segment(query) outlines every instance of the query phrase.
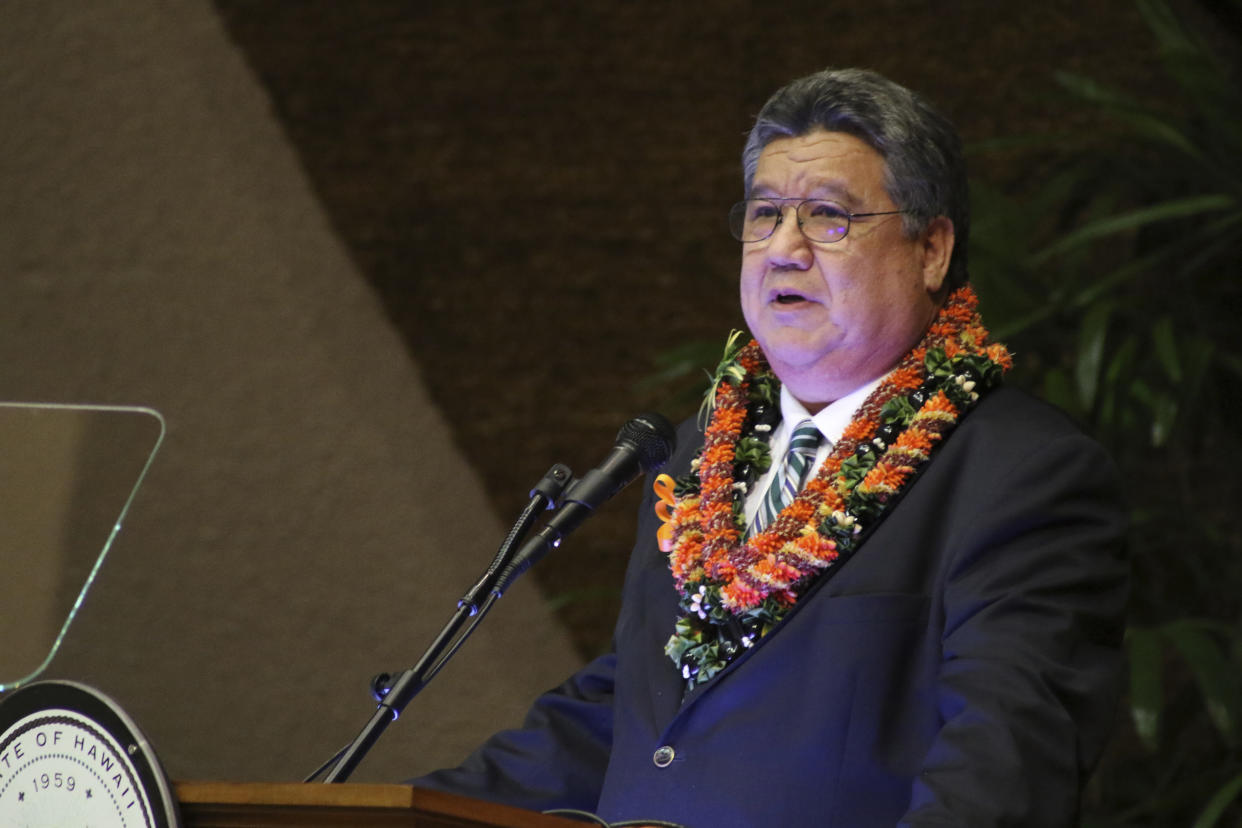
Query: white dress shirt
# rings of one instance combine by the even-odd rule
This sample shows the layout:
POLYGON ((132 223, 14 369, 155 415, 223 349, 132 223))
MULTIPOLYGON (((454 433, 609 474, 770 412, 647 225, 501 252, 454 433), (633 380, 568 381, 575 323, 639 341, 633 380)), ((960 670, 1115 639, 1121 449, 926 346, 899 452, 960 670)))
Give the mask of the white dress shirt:
POLYGON ((813 416, 809 414, 803 405, 782 385, 780 393, 781 422, 775 427, 769 445, 772 461, 768 470, 755 481, 747 492, 745 504, 745 513, 748 527, 752 523, 773 477, 778 471, 794 430, 802 420, 810 418, 823 435, 807 480, 814 476, 830 452, 834 443, 840 439, 846 427, 866 399, 885 378, 885 374, 826 406, 813 416))

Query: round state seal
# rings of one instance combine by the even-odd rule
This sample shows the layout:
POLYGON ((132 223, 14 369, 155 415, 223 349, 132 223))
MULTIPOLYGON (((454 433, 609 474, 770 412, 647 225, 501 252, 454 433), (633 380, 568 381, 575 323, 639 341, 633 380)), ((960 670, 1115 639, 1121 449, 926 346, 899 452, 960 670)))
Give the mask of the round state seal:
POLYGON ((0 824, 30 826, 91 825, 112 828, 176 828, 180 823, 168 780, 145 739, 127 715, 105 695, 83 685, 59 680, 31 684, 0 702, 0 824))

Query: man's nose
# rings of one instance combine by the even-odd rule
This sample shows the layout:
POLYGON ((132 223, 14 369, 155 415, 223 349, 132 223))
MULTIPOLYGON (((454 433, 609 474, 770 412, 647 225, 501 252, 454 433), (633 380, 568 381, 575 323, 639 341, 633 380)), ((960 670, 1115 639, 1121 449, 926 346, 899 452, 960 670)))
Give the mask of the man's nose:
POLYGON ((781 220, 768 240, 767 256, 771 265, 783 267, 795 267, 801 269, 809 267, 812 261, 812 252, 810 243, 803 234, 798 224, 796 209, 790 204, 783 211, 781 220))

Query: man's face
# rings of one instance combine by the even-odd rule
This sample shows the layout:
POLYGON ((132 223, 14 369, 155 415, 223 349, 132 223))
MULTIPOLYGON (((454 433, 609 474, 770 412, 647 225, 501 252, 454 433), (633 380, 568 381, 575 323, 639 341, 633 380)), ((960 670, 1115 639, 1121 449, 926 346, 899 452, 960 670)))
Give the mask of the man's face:
MULTIPOLYGON (((853 219, 846 237, 834 243, 811 243, 800 233, 794 212, 797 202, 788 202, 774 235, 763 241, 743 244, 740 285, 742 314, 773 368, 792 393, 812 412, 885 373, 919 340, 934 316, 953 243, 952 222, 939 217, 915 240, 904 236, 901 214, 853 219)), ((818 130, 799 137, 775 139, 761 152, 750 197, 824 199, 836 202, 852 213, 898 210, 884 188, 885 162, 875 150, 849 134, 818 130)))

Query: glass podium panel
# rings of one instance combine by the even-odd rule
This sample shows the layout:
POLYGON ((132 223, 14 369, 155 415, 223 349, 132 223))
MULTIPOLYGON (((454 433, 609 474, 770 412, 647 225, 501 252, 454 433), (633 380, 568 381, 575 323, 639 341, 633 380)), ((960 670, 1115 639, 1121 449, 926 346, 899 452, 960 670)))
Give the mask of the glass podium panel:
POLYGON ((18 403, 0 403, 0 694, 36 679, 51 662, 121 528, 125 516, 166 432, 163 417, 152 409, 133 407, 18 403))

